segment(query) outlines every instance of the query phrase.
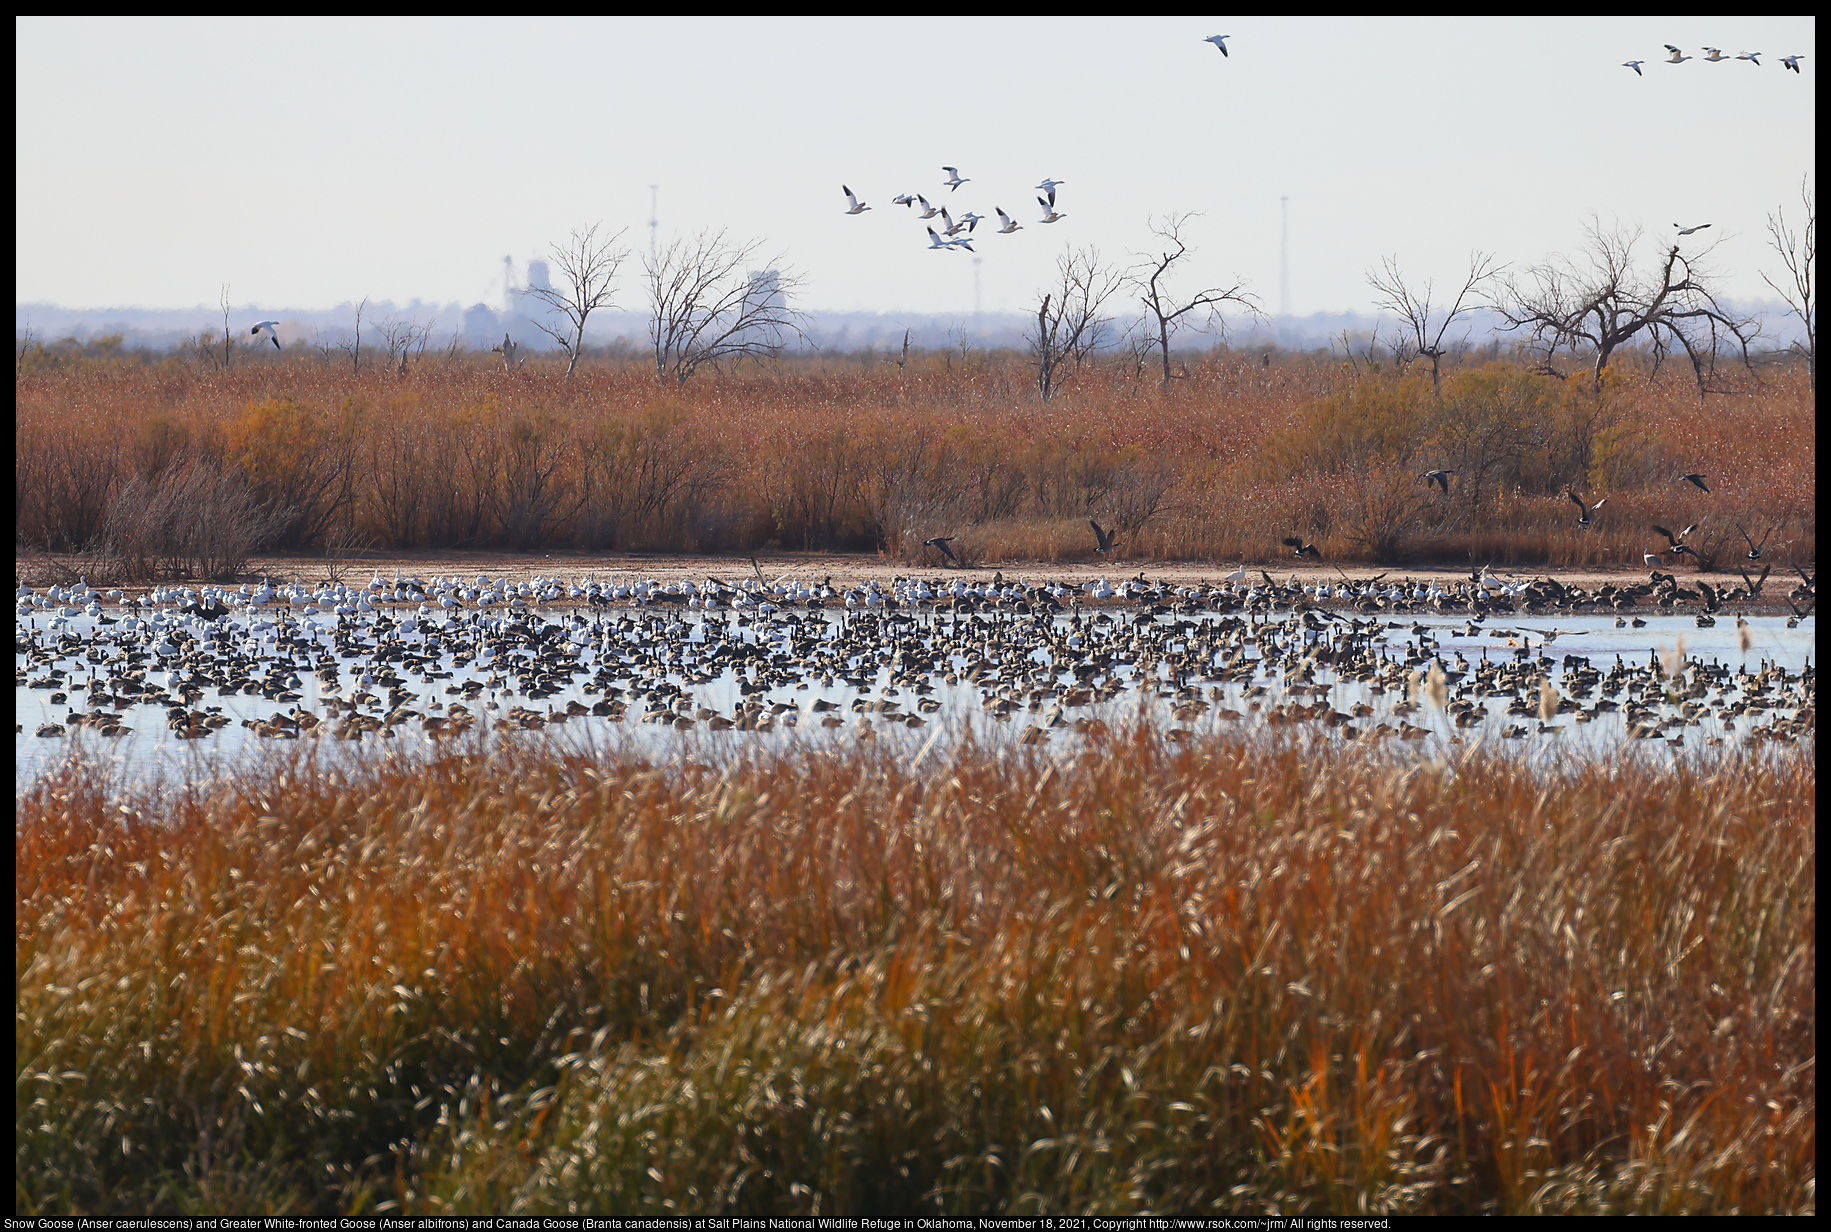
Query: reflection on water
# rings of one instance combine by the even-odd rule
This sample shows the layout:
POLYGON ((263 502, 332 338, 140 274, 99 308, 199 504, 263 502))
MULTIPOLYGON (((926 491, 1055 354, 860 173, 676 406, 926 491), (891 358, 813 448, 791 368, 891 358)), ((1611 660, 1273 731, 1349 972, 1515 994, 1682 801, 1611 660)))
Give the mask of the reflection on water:
POLYGON ((354 758, 456 738, 521 738, 528 731, 557 736, 570 746, 708 758, 842 740, 889 740, 916 757, 965 730, 1068 750, 1091 728, 1144 715, 1170 730, 1311 733, 1324 740, 1395 740, 1435 755, 1451 742, 1596 754, 1657 740, 1689 757, 1746 741, 1789 742, 1811 733, 1813 619, 1792 630, 1774 616, 1697 628, 1692 617, 1650 617, 1637 629, 1605 616, 1355 619, 1352 613, 1178 616, 1113 606, 1071 615, 691 612, 657 608, 536 611, 499 619, 376 614, 338 621, 241 614, 152 625, 125 617, 19 615, 16 638, 16 787, 75 754, 108 765, 119 783, 195 782, 257 763, 279 746, 310 739, 354 758))

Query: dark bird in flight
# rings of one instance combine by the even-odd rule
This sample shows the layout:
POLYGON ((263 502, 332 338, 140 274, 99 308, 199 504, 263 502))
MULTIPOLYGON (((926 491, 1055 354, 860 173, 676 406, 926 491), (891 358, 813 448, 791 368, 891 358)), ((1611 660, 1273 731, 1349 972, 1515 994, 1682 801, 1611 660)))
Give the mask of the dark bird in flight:
POLYGON ((1771 533, 1771 526, 1758 544, 1750 537, 1739 523, 1738 527, 1749 547, 1747 555, 1750 560, 1760 560, 1762 549, 1771 533))
POLYGON ((1449 490, 1448 477, 1456 472, 1439 469, 1432 469, 1423 473, 1422 477, 1426 480, 1427 486, 1432 483, 1438 484, 1446 496, 1449 490))
POLYGON ((931 546, 937 548, 949 559, 959 564, 958 558, 948 544, 958 536, 948 536, 946 537, 937 537, 924 541, 924 546, 931 546))
POLYGON ((1301 538, 1286 537, 1282 539, 1284 545, 1294 548, 1294 557, 1301 558, 1307 555, 1319 561, 1322 559, 1319 551, 1313 543, 1307 543, 1301 538))
POLYGON ((1090 524, 1097 538, 1096 553, 1106 553, 1114 547, 1116 537, 1105 530, 1095 521, 1090 518, 1090 524))
POLYGON ((1696 558, 1696 553, 1681 541, 1696 530, 1699 524, 1693 524, 1684 529, 1680 534, 1675 536, 1671 531, 1661 526, 1655 525, 1651 527, 1654 531, 1663 535, 1668 541, 1670 545, 1669 551, 1675 554, 1689 554, 1696 558))
POLYGON ((1592 524, 1592 512, 1606 504, 1607 498, 1596 502, 1593 506, 1587 505, 1567 486, 1566 491, 1568 498, 1578 505, 1580 512, 1578 525, 1587 527, 1592 524))
POLYGON ((1704 482, 1705 476, 1699 473, 1687 473, 1679 476, 1677 481, 1692 483, 1708 494, 1710 490, 1704 482))

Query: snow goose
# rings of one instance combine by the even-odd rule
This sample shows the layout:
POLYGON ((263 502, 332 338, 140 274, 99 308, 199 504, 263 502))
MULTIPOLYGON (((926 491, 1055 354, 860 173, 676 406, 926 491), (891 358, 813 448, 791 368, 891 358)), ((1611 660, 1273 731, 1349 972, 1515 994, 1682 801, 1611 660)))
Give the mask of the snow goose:
POLYGON ((996 212, 1004 224, 999 230, 998 234, 1011 234, 1022 227, 999 207, 996 212))
POLYGON ((1684 237, 1708 228, 1713 224, 1701 224, 1687 228, 1681 226, 1680 224, 1674 223, 1674 227, 1678 229, 1677 233, 1679 237, 1684 237))
POLYGON ((1747 60, 1759 67, 1760 66, 1758 58, 1761 52, 1749 52, 1745 51, 1737 55, 1734 59, 1741 60, 1747 60))
POLYGON ((1798 61, 1806 57, 1802 54, 1782 57, 1781 62, 1784 66, 1796 73, 1800 72, 1798 61))
POLYGON ((1218 35, 1208 36, 1203 40, 1213 44, 1221 53, 1225 57, 1230 55, 1224 41, 1232 35, 1218 35))
POLYGON ((948 172, 950 178, 945 181, 949 186, 951 191, 956 191, 962 183, 970 182, 970 178, 964 178, 959 176, 957 168, 945 165, 942 169, 948 172))
POLYGON ((1645 76, 1642 72, 1641 67, 1644 61, 1637 60, 1635 61, 1623 62, 1621 66, 1629 67, 1635 71, 1637 76, 1645 76))
POLYGON ((1664 45, 1670 54, 1667 63, 1674 64, 1678 64, 1693 58, 1683 55, 1680 49, 1672 45, 1668 44, 1664 45))
POLYGON ((1703 50, 1710 53, 1704 57, 1705 62, 1720 62, 1730 58, 1725 56, 1720 48, 1706 47, 1703 50))
POLYGON ((841 185, 851 207, 845 212, 849 215, 857 215, 871 208, 860 201, 847 186, 841 185))
POLYGON ((1056 212, 1052 203, 1046 201, 1042 198, 1037 198, 1038 202, 1045 212, 1045 216, 1039 221, 1044 224, 1053 223, 1063 218, 1066 214, 1056 212))
POLYGON ((271 320, 261 322, 252 327, 250 334, 255 335, 265 334, 273 343, 276 349, 283 349, 277 337, 277 332, 275 328, 280 322, 271 320))

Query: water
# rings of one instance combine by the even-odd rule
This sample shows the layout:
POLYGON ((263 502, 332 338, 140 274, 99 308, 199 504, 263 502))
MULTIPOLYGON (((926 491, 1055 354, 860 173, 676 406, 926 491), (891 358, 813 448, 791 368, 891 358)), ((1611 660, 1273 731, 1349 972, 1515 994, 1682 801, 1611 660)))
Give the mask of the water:
POLYGON ((1367 654, 1343 668, 1329 662, 1349 617, 1150 616, 1115 606, 1051 619, 783 612, 776 618, 649 609, 534 611, 510 634, 510 621, 377 619, 339 624, 278 613, 150 624, 22 611, 16 623, 16 790, 73 755, 101 763, 120 785, 193 782, 256 765, 296 742, 259 735, 254 725, 301 712, 321 719, 317 732, 299 735, 355 759, 434 743, 424 721, 468 713, 487 740, 528 738, 504 729, 511 714, 574 747, 617 747, 640 756, 713 758, 870 737, 916 753, 954 738, 969 724, 989 735, 1073 750, 1087 722, 1114 724, 1145 713, 1166 729, 1303 730, 1329 740, 1388 735, 1433 756, 1453 742, 1600 756, 1654 739, 1629 737, 1629 702, 1644 702, 1663 724, 1656 737, 1685 756, 1704 757, 1810 705, 1814 619, 1788 630, 1780 617, 1750 617, 1746 651, 1733 616, 1699 629, 1691 615, 1648 617, 1644 628, 1617 627, 1613 615, 1493 618, 1480 625, 1440 616, 1363 624, 1367 654), (186 740, 167 726, 172 706, 222 723, 186 740), (117 718, 128 734, 108 736, 69 719, 92 708, 117 718), (352 712, 388 729, 345 741, 332 734, 352 712), (622 720, 586 713, 549 725, 536 717, 620 702, 622 720), (1582 695, 1581 674, 1590 667, 1626 683, 1611 699, 1600 684, 1582 695), (1549 678, 1566 712, 1542 721, 1539 677, 1549 678), (1429 664, 1445 672, 1445 708, 1430 700, 1429 664), (144 668, 146 693, 129 694, 118 683, 127 669, 144 668), (1476 689, 1494 667, 1507 669, 1505 685, 1476 689), (1773 669, 1786 673, 1756 690, 1746 678, 1773 669), (38 736, 41 724, 63 724, 66 735, 38 736), (335 686, 315 669, 335 664, 335 686), (1656 657, 1668 674, 1644 672, 1656 657), (535 676, 539 666, 575 669, 535 676))

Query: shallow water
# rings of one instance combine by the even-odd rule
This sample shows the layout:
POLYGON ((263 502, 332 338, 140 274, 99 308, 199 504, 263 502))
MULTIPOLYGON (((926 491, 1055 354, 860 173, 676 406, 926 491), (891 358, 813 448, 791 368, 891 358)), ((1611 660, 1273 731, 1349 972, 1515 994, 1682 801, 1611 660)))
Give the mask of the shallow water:
POLYGON ((1404 744, 1427 756, 1480 741, 1519 751, 1604 756, 1628 746, 1666 745, 1674 756, 1706 757, 1811 704, 1811 684, 1797 680, 1814 652, 1815 620, 1789 630, 1779 617, 1751 617, 1746 651, 1733 616, 1699 629, 1690 615, 1647 617, 1644 628, 1616 627, 1613 615, 1492 618, 1481 625, 1441 616, 1384 622, 1372 645, 1389 666, 1384 683, 1343 677, 1319 655, 1344 620, 1309 629, 1285 612, 1252 642, 1181 663, 1182 692, 1172 662, 1206 636, 1247 623, 1239 616, 1149 617, 1127 607, 1050 621, 1051 646, 1039 625, 1007 616, 895 618, 819 613, 785 620, 620 609, 533 613, 523 623, 550 633, 585 670, 530 698, 516 679, 535 659, 525 637, 491 644, 476 625, 428 623, 394 631, 387 658, 377 659, 376 626, 350 624, 339 647, 336 621, 240 615, 122 633, 131 624, 23 612, 16 628, 16 790, 72 756, 102 764, 118 785, 197 783, 258 765, 296 742, 259 736, 249 725, 300 711, 323 716, 362 692, 376 698, 356 712, 378 717, 392 708, 382 669, 390 665, 400 676, 399 704, 414 716, 353 740, 304 733, 335 756, 360 759, 431 744, 421 720, 466 706, 486 740, 532 738, 499 725, 516 707, 540 715, 597 704, 619 688, 628 707, 622 720, 585 714, 535 729, 572 747, 616 748, 637 756, 711 759, 870 737, 923 757, 950 746, 969 725, 990 739, 1021 739, 1066 751, 1080 746, 1075 720, 1113 724, 1146 714, 1165 729, 1306 732, 1330 741, 1411 731, 1404 744), (1538 688, 1473 691, 1482 664, 1523 663, 1521 679, 1545 674, 1563 697, 1582 667, 1644 669, 1656 656, 1663 665, 1690 664, 1681 680, 1631 681, 1610 713, 1561 713, 1542 725, 1538 688), (109 736, 68 721, 91 706, 91 681, 108 682, 129 665, 128 650, 140 654, 161 700, 96 707, 117 716, 128 734, 109 736), (192 664, 239 660, 252 675, 286 687, 283 698, 204 683, 181 666, 186 650, 192 664), (732 657, 774 651, 828 662, 759 692, 755 665, 732 657), (1074 704, 1073 662, 1093 647, 1111 653, 1104 699, 1074 704), (196 739, 180 739, 167 727, 167 713, 189 681, 192 711, 218 712, 229 722, 196 739), (1705 670, 1712 664, 1737 674, 1777 668, 1795 679, 1761 694, 1761 710, 1730 715, 1723 709, 1752 697, 1744 682, 1705 670), (1626 701, 1643 696, 1668 722, 1656 739, 1630 739, 1626 701), (705 716, 737 717, 748 687, 774 730, 715 730, 705 716), (1433 704, 1418 679, 1433 661, 1445 672, 1449 709, 1433 704), (314 672, 314 658, 343 666, 336 688, 314 672), (54 663, 27 654, 54 644, 63 650, 54 663), (64 724, 68 734, 41 738, 40 724, 64 724), (666 710, 686 725, 641 721, 666 710), (1004 686, 1004 713, 989 709, 1004 686), (1693 714, 1677 707, 1688 688, 1693 714))

